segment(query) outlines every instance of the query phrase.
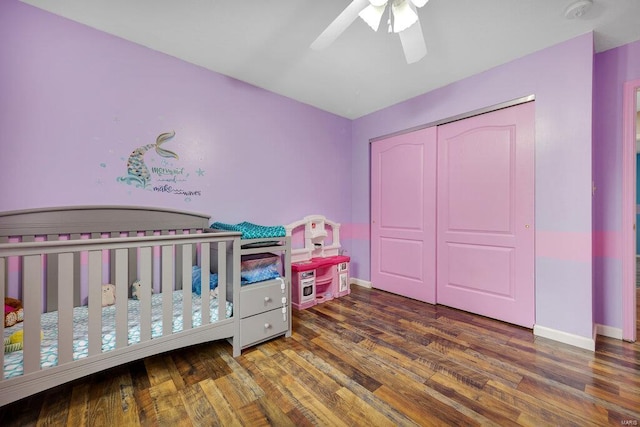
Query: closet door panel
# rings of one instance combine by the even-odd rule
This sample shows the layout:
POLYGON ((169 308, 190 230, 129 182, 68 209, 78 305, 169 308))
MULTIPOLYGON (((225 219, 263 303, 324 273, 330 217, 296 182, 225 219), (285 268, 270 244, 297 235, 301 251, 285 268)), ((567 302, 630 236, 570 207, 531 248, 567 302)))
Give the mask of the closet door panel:
POLYGON ((534 103, 528 103, 444 125, 438 128, 438 214, 437 287, 438 303, 531 328, 534 323, 534 123, 534 103))
POLYGON ((371 152, 371 203, 371 278, 373 287, 423 301, 435 303, 435 237, 436 153, 436 128, 429 128, 389 138, 372 143, 371 152))

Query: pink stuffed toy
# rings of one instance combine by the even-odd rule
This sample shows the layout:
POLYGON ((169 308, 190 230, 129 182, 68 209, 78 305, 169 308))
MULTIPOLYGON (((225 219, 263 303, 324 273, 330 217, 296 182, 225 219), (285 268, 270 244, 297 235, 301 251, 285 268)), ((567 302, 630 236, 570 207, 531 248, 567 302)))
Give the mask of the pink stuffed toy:
POLYGON ((23 307, 21 301, 13 298, 5 297, 5 316, 4 327, 10 327, 15 325, 15 324, 23 321, 23 307))

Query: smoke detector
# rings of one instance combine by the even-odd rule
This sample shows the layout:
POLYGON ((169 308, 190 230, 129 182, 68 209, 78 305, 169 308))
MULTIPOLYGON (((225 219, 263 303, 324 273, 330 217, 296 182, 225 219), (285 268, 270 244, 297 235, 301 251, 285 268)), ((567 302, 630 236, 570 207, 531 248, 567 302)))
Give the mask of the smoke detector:
POLYGON ((590 8, 593 4, 593 0, 576 0, 567 6, 564 12, 565 17, 568 19, 572 19, 579 18, 585 15, 590 8))

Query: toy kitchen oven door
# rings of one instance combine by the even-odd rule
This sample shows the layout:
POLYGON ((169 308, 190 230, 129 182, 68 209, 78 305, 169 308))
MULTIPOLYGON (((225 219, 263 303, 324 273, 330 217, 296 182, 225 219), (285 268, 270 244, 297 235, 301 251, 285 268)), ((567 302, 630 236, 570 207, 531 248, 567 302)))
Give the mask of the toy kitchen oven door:
POLYGON ((305 271, 293 271, 292 303, 295 308, 301 310, 312 306, 316 304, 315 279, 315 270, 307 270, 305 271))

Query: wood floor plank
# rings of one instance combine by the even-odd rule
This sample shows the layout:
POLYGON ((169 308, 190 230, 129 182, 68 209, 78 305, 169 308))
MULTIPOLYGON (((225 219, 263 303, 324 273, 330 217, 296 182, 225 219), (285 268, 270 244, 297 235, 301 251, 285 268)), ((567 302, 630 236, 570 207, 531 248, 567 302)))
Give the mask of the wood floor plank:
POLYGON ((167 381, 171 380, 171 374, 166 365, 164 356, 161 355, 148 358, 144 360, 145 367, 150 386, 152 387, 156 385, 164 383, 167 381))
POLYGON ((373 391, 379 387, 381 383, 372 377, 366 374, 360 369, 348 360, 344 360, 311 341, 305 341, 305 350, 301 351, 300 354, 304 354, 310 352, 318 356, 317 359, 320 359, 323 363, 327 363, 335 373, 337 375, 338 373, 347 377, 352 381, 356 383, 360 386, 369 391, 373 391))
POLYGON ((412 409, 410 415, 414 421, 418 422, 419 418, 431 416, 436 416, 443 420, 453 422, 453 418, 464 421, 467 417, 461 413, 456 416, 450 415, 456 411, 452 408, 460 406, 444 396, 431 392, 422 384, 427 378, 415 374, 392 361, 377 357, 357 346, 349 352, 338 342, 329 342, 318 336, 314 341, 322 344, 326 348, 341 354, 348 354, 356 359, 361 366, 371 370, 371 374, 380 380, 384 385, 374 392, 378 397, 384 396, 384 400, 388 403, 404 407, 403 411, 407 413, 407 409, 412 409), (379 393, 384 386, 385 390, 379 393), (417 414, 421 417, 416 418, 417 414), (428 412, 425 408, 429 408, 428 412))
POLYGON ((463 381, 458 381, 450 376, 438 373, 425 382, 426 385, 461 404, 479 414, 502 426, 515 425, 521 413, 518 409, 490 396, 463 381))
MULTIPOLYGON (((87 409, 88 401, 89 384, 85 382, 73 386, 69 403, 69 410, 66 425, 72 427, 87 425, 88 421, 87 409)), ((132 396, 134 400, 136 399, 132 396)))
POLYGON ((307 359, 311 364, 342 386, 341 390, 344 389, 349 390, 353 395, 357 396, 363 403, 372 407, 395 425, 409 425, 413 423, 401 412, 396 410, 385 402, 381 400, 373 393, 381 384, 373 390, 366 388, 359 382, 353 378, 334 368, 334 365, 326 362, 327 357, 319 357, 317 348, 312 351, 304 351, 299 353, 300 357, 307 359))
POLYGON ((264 425, 269 426, 294 427, 296 425, 282 409, 265 395, 251 404, 253 411, 251 411, 252 417, 248 416, 246 408, 242 408, 239 412, 245 425, 260 425, 260 421, 264 421, 264 425))
POLYGON ((374 392, 379 398, 401 411, 413 420, 416 424, 426 426, 450 426, 454 425, 477 426, 481 424, 474 419, 458 413, 452 409, 450 411, 441 407, 429 405, 430 402, 424 401, 421 399, 416 399, 414 395, 402 393, 402 392, 384 385, 374 392))
POLYGON ((213 424, 212 420, 216 418, 215 412, 207 399, 207 397, 201 387, 196 383, 179 391, 180 398, 182 399, 183 405, 188 416, 188 418, 194 426, 209 426, 213 424))
POLYGON ((378 427, 383 427, 385 426, 392 427, 400 425, 408 425, 408 419, 401 424, 395 420, 389 419, 385 413, 367 402, 347 388, 342 387, 335 392, 339 398, 337 401, 337 412, 344 415, 351 421, 351 425, 370 425, 378 427))
POLYGON ((188 426, 192 423, 189 418, 182 399, 174 382, 170 378, 166 381, 152 386, 149 391, 159 424, 169 426, 188 426))
POLYGON ((202 373, 206 378, 217 379, 234 371, 222 358, 219 354, 222 354, 220 346, 214 346, 200 345, 195 351, 199 360, 206 371, 202 373))
POLYGON ((273 402, 285 413, 289 413, 295 409, 295 405, 285 396, 276 382, 272 381, 270 376, 262 372, 258 366, 265 366, 265 362, 268 357, 259 351, 255 351, 242 358, 242 366, 251 376, 254 381, 264 392, 264 396, 268 396, 269 400, 273 402))
POLYGON ((294 378, 290 376, 284 385, 291 395, 299 404, 299 408, 304 415, 315 425, 320 425, 342 427, 346 427, 350 424, 345 423, 341 417, 341 414, 336 413, 330 409, 325 405, 325 401, 319 399, 311 392, 315 389, 308 389, 294 378))
POLYGON ((214 381, 220 391, 233 409, 237 410, 242 407, 253 402, 263 395, 262 391, 252 379, 248 384, 235 373, 231 373, 214 381))
POLYGON ((134 396, 138 410, 138 415, 141 425, 148 425, 150 426, 159 424, 157 414, 155 410, 155 405, 150 392, 150 388, 146 389, 137 390, 134 392, 134 396))
POLYGON ((584 420, 577 419, 563 410, 559 410, 557 406, 538 399, 534 396, 525 393, 519 390, 507 386, 500 382, 489 381, 484 389, 485 393, 519 410, 521 414, 518 418, 518 422, 526 421, 525 425, 544 425, 567 426, 575 426, 584 425, 584 420))
POLYGON ((63 425, 68 421, 69 405, 69 401, 65 397, 65 396, 55 392, 49 392, 42 405, 41 414, 38 419, 36 426, 48 426, 63 425))
POLYGON ((138 416, 139 412, 136 402, 133 382, 127 371, 121 375, 115 377, 118 381, 119 395, 120 401, 119 410, 115 411, 114 419, 116 425, 137 425, 140 421, 138 416))
POLYGON ((204 394, 215 412, 216 417, 211 420, 211 425, 216 426, 241 426, 242 424, 238 418, 238 416, 217 386, 214 380, 207 379, 199 383, 199 385, 202 389, 204 394))

